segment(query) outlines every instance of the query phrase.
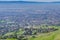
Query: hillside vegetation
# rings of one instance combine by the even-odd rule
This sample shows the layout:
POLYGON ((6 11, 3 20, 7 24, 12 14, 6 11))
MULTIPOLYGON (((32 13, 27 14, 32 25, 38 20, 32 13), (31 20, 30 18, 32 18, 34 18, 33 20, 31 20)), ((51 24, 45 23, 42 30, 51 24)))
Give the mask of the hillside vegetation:
POLYGON ((38 36, 36 38, 32 38, 32 37, 28 40, 60 40, 60 27, 59 30, 54 32, 46 33, 40 34, 35 36, 38 36))
MULTIPOLYGON (((17 31, 12 32, 8 33, 2 36, 2 38, 1 39, 6 39, 6 40, 60 40, 60 27, 59 26, 56 27, 56 26, 48 26, 48 27, 43 27, 44 30, 44 29, 49 27, 49 28, 59 29, 55 31, 49 31, 49 32, 47 32, 45 31, 45 32, 41 32, 39 33, 38 31, 37 34, 35 32, 36 32, 36 30, 32 30, 33 28, 31 29, 32 30, 32 34, 28 34, 28 33, 27 34, 24 34, 24 32, 27 32, 23 30, 22 28, 17 31), (34 33, 35 33, 35 34, 34 33)), ((34 29, 35 29, 35 28, 34 29)), ((29 29, 28 29, 29 30, 29 29)), ((29 31, 28 31, 29 32, 29 31)))

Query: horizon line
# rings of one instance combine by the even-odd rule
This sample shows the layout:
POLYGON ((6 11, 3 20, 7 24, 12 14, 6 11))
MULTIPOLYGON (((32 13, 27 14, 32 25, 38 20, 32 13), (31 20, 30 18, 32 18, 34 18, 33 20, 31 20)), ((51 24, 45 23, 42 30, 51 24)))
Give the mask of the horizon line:
POLYGON ((21 2, 30 3, 28 2, 33 3, 60 3, 60 1, 58 1, 46 2, 40 1, 42 2, 32 1, 0 1, 1 3, 4 2, 21 2))

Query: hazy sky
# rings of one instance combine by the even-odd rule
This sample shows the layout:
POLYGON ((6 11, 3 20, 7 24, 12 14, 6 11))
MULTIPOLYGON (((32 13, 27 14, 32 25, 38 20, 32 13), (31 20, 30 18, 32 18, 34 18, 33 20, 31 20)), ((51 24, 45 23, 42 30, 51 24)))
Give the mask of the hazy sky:
POLYGON ((25 1, 36 1, 40 2, 38 1, 43 2, 47 2, 56 1, 60 1, 60 0, 22 0, 25 1))
POLYGON ((0 0, 1 1, 34 1, 43 2, 47 2, 56 1, 60 1, 60 0, 0 0))

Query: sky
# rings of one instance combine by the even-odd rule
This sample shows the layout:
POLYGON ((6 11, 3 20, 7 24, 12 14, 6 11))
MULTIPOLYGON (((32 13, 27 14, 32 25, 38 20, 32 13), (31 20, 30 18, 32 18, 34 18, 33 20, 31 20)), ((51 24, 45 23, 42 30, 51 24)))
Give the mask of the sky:
POLYGON ((0 0, 1 1, 32 1, 43 2, 51 2, 56 1, 60 1, 60 0, 0 0))

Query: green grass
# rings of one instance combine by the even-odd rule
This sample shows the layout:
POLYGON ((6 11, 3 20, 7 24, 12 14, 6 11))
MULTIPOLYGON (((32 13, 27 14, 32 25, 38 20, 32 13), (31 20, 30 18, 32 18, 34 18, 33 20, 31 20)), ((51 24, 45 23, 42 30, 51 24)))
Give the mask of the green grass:
MULTIPOLYGON (((37 37, 33 38, 32 36, 28 36, 28 40, 60 40, 60 27, 50 26, 49 27, 49 28, 52 27, 58 28, 59 30, 53 32, 47 33, 41 33, 37 35, 34 35, 37 37)), ((10 32, 12 33, 8 33, 3 36, 7 36, 8 34, 8 36, 14 34, 14 32, 10 32)), ((17 34, 21 34, 25 31, 21 30, 20 30, 17 32, 17 34)), ((18 40, 16 39, 10 38, 12 39, 5 39, 8 40, 18 40)))
POLYGON ((18 29, 20 30, 16 33, 20 35, 24 33, 25 32, 21 29, 18 29))
POLYGON ((14 35, 14 32, 10 32, 8 33, 7 33, 1 37, 3 37, 13 35, 14 35))
MULTIPOLYGON (((16 33, 14 32, 11 32, 7 33, 4 35, 2 36, 8 36, 13 35, 16 33)), ((24 31, 19 29, 20 30, 15 34, 20 34, 19 35, 23 34, 24 31)))
POLYGON ((18 40, 16 39, 12 39, 14 38, 8 39, 8 38, 5 40, 18 40))
POLYGON ((35 38, 30 37, 29 40, 60 40, 60 27, 58 27, 59 30, 53 32, 40 34, 35 36, 38 36, 35 38))

